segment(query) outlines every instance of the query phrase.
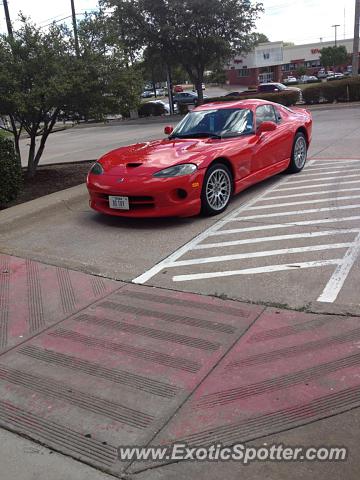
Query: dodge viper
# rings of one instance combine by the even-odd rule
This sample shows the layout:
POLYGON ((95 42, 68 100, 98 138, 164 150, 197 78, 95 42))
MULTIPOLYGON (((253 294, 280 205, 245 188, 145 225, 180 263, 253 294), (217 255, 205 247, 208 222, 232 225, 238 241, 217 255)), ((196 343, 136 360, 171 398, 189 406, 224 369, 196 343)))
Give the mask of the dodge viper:
POLYGON ((214 102, 197 107, 185 116, 174 129, 170 126, 165 127, 166 138, 119 148, 104 155, 91 167, 87 179, 91 207, 100 212, 113 215, 133 217, 190 216, 200 214, 213 215, 224 212, 233 195, 258 182, 284 171, 299 173, 304 167, 311 138, 312 122, 311 114, 303 108, 290 108, 262 100, 244 100, 232 102, 214 102))

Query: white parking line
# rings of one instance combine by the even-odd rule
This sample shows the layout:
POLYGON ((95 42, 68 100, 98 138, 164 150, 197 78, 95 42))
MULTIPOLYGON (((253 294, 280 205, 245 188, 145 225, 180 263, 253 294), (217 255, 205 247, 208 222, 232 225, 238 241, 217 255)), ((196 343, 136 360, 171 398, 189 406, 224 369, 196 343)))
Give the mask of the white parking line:
POLYGON ((340 162, 333 161, 325 162, 312 160, 297 181, 293 176, 286 177, 272 187, 233 211, 146 272, 133 280, 134 283, 145 283, 164 269, 184 267, 218 263, 279 256, 299 254, 296 258, 303 261, 272 265, 261 265, 261 259, 252 267, 233 270, 202 272, 202 273, 177 274, 172 277, 173 282, 180 282, 240 275, 249 275, 312 268, 318 268, 335 265, 336 269, 317 300, 325 302, 334 302, 342 288, 356 259, 360 254, 360 229, 354 221, 360 221, 360 215, 339 216, 332 218, 325 213, 351 210, 356 209, 360 212, 360 204, 339 205, 282 212, 275 213, 278 207, 288 207, 321 203, 330 203, 355 199, 359 199, 360 183, 360 161, 351 159, 340 162), (304 261, 310 252, 330 251, 344 249, 345 253, 341 258, 310 261, 304 261), (214 250, 225 254, 185 259, 180 258, 193 251, 204 251, 211 255, 210 249, 224 248, 225 251, 214 250), (256 247, 260 243, 282 241, 278 249, 258 251, 256 247), (355 240, 336 243, 328 243, 334 236, 352 234, 355 240), (207 238, 237 234, 241 237, 223 241, 206 243, 207 238), (280 230, 306 226, 313 227, 311 231, 283 234, 280 230), (309 245, 308 238, 328 237, 323 245, 309 245), (261 210, 271 209, 268 214, 247 215, 247 210, 261 210), (305 239, 301 247, 293 246, 292 239, 305 239), (255 238, 243 238, 246 232, 260 232, 255 238), (251 245, 255 247, 249 252, 242 252, 241 245, 251 245), (349 228, 340 228, 335 225, 342 222, 349 222, 349 228), (288 217, 284 223, 274 223, 278 217, 288 217), (238 228, 226 228, 230 222, 238 222, 238 228), (311 219, 298 221, 294 219, 299 214, 311 219), (323 218, 313 219, 310 214, 322 214, 323 218), (266 231, 272 231, 279 234, 266 237, 266 231), (328 229, 318 231, 319 226, 328 224, 328 229), (318 195, 327 195, 326 198, 310 199, 318 195), (256 222, 256 225, 241 227, 247 223, 256 222), (227 247, 235 247, 232 253, 226 251, 227 247), (359 165, 359 172, 352 170, 359 165), (344 196, 336 197, 344 191, 344 196), (276 204, 275 200, 285 202, 276 204), (296 201, 288 201, 294 197, 296 201))
POLYGON ((351 269, 360 253, 360 234, 359 234, 348 250, 343 259, 336 269, 327 285, 320 296, 319 295, 318 301, 329 303, 333 303, 336 299, 351 269))
POLYGON ((297 187, 282 188, 278 189, 278 192, 288 191, 295 190, 301 190, 309 188, 320 188, 330 186, 336 186, 352 184, 356 184, 360 183, 360 180, 355 180, 343 182, 341 181, 341 177, 338 177, 338 181, 336 182, 329 183, 315 184, 308 185, 297 187))
POLYGON ((360 204, 356 204, 354 205, 337 206, 331 207, 326 207, 317 209, 299 210, 273 213, 257 215, 252 216, 236 217, 228 221, 247 220, 255 220, 261 218, 265 218, 282 216, 303 215, 301 214, 326 212, 330 211, 341 210, 360 208, 360 204))
POLYGON ((195 274, 181 275, 177 275, 172 278, 173 282, 207 279, 211 278, 231 276, 240 275, 246 275, 277 272, 282 271, 299 269, 320 267, 339 264, 341 261, 341 259, 331 259, 329 260, 318 261, 308 262, 304 262, 293 264, 278 265, 274 265, 262 267, 258 267, 239 270, 228 271, 212 272, 195 274))
POLYGON ((197 265, 209 263, 225 262, 228 261, 246 259, 289 254, 308 252, 322 251, 334 249, 339 249, 348 247, 352 245, 352 242, 347 242, 345 243, 331 244, 289 248, 274 250, 252 252, 241 254, 235 254, 218 256, 208 257, 201 257, 193 259, 181 260, 167 264, 167 268, 172 267, 176 267, 192 265, 197 265))
POLYGON ((284 182, 288 180, 288 178, 284 178, 277 183, 257 196, 235 209, 229 214, 201 233, 177 250, 150 269, 139 276, 132 280, 133 283, 142 284, 150 279, 162 270, 167 267, 167 265, 175 261, 190 250, 193 246, 198 244, 210 235, 217 231, 234 217, 250 206, 254 204, 267 194, 275 189, 284 182))
POLYGON ((307 192, 295 194, 291 194, 289 195, 287 194, 283 196, 275 196, 267 197, 267 196, 263 198, 263 201, 271 200, 275 200, 287 198, 291 198, 307 196, 315 196, 322 195, 330 193, 340 193, 347 192, 360 191, 360 188, 349 188, 347 189, 339 189, 327 190, 315 192, 307 192))
MULTIPOLYGON (((326 171, 333 172, 333 171, 338 169, 339 167, 337 164, 336 166, 332 166, 320 167, 316 166, 312 167, 307 167, 305 171, 313 172, 316 171, 326 171)), ((355 168, 359 168, 360 166, 360 162, 357 163, 353 165, 345 165, 340 167, 342 167, 341 170, 344 171, 348 170, 352 171, 355 166, 355 168)))
MULTIPOLYGON (((347 200, 355 198, 360 198, 360 195, 352 195, 354 196, 332 197, 323 199, 319 199, 303 201, 290 202, 286 203, 281 203, 275 204, 255 206, 249 207, 248 210, 260 210, 268 208, 275 208, 291 206, 296 205, 312 204, 316 203, 331 202, 336 200, 336 202, 340 200, 347 200)), ((263 199, 265 200, 263 201, 267 200, 269 199, 263 199)))
MULTIPOLYGON (((331 177, 327 177, 323 180, 331 180, 336 179, 340 181, 345 178, 360 178, 360 176, 358 172, 357 174, 343 175, 341 177, 337 176, 331 177)), ((294 184, 300 184, 304 183, 317 181, 323 178, 323 175, 318 174, 316 175, 320 175, 320 177, 315 179, 305 180, 307 179, 301 180, 294 180, 289 182, 289 183, 294 184)), ((307 174, 305 173, 300 177, 306 177, 312 175, 312 174, 305 175, 307 174)))
POLYGON ((326 236, 331 236, 340 234, 355 233, 360 232, 360 228, 358 229, 345 229, 333 230, 318 232, 311 232, 295 234, 282 235, 253 238, 215 243, 204 243, 194 246, 191 250, 197 250, 230 246, 250 244, 260 243, 270 241, 278 241, 291 239, 312 238, 326 236))
MULTIPOLYGON (((337 170, 324 171, 312 173, 308 173, 308 172, 312 172, 312 170, 308 169, 302 173, 301 176, 302 178, 303 176, 310 177, 317 176, 321 178, 324 176, 329 175, 331 175, 337 173, 343 173, 345 169, 337 170)), ((349 173, 350 173, 354 171, 352 167, 350 170, 349 168, 349 173)))

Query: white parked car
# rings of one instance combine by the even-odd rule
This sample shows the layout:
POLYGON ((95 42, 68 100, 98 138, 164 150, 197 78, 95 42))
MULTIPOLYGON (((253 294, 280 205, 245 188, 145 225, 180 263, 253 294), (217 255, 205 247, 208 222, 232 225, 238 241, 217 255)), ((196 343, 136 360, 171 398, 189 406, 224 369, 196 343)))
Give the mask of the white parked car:
POLYGON ((292 76, 288 76, 288 77, 284 79, 284 83, 291 84, 291 83, 293 84, 298 83, 298 79, 296 77, 292 76))

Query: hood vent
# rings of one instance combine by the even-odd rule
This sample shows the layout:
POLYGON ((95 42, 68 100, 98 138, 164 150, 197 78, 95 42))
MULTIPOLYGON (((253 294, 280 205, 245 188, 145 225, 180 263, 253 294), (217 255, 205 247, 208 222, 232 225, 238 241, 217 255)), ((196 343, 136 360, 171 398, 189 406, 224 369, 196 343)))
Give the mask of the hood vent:
POLYGON ((142 162, 129 162, 131 163, 127 163, 126 166, 126 167, 130 168, 134 168, 138 167, 142 165, 142 162))

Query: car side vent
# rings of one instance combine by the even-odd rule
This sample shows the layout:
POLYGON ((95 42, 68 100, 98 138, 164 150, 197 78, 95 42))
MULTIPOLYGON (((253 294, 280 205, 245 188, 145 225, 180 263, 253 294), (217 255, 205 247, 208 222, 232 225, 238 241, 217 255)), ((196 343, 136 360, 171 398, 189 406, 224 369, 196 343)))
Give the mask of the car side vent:
POLYGON ((133 168, 141 166, 143 164, 140 162, 129 162, 131 163, 127 163, 126 166, 130 168, 133 168))

